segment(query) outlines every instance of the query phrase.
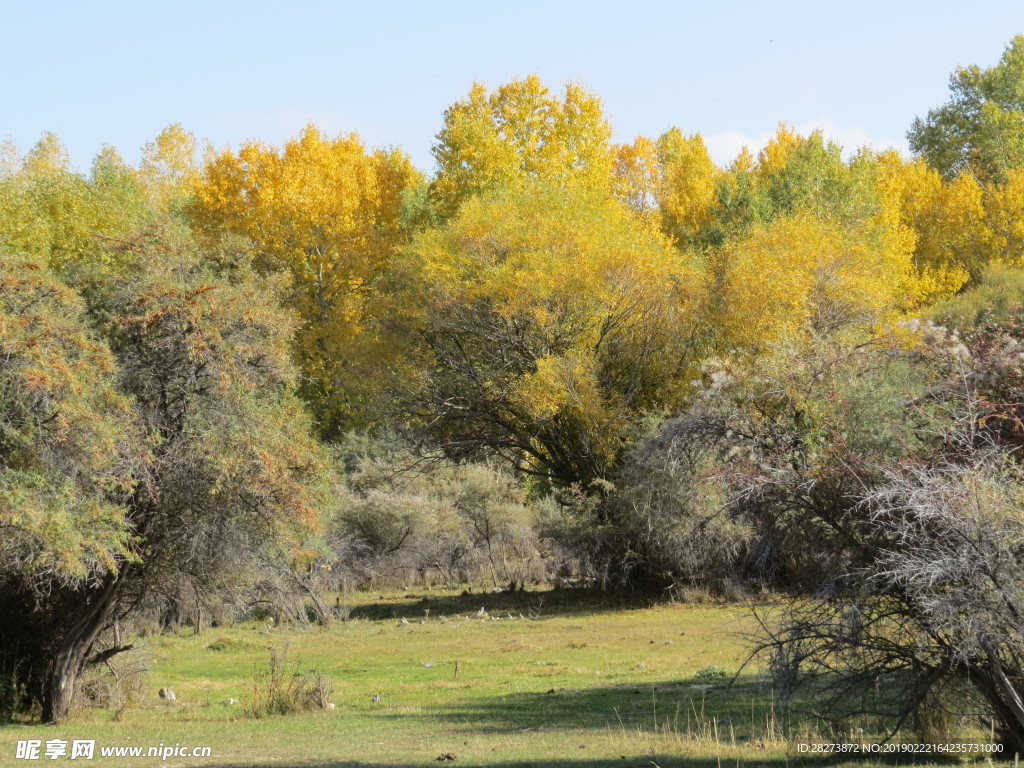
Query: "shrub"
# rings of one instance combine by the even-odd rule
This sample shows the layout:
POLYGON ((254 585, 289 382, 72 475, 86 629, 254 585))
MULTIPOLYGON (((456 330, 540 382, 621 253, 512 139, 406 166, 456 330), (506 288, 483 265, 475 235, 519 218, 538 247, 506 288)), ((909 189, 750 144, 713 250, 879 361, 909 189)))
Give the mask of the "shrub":
POLYGON ((206 648, 211 651, 218 652, 238 651, 246 649, 251 646, 248 642, 235 638, 223 636, 208 644, 206 648))
POLYGON ((25 683, 19 677, 15 670, 4 674, 0 674, 0 722, 12 721, 16 716, 24 713, 29 709, 31 702, 25 683))
POLYGON ((274 715, 286 715, 318 708, 326 708, 333 690, 332 682, 315 670, 301 671, 299 663, 291 664, 287 659, 288 644, 279 650, 271 648, 268 666, 256 670, 253 679, 252 697, 247 708, 248 715, 257 718, 274 715))
POLYGON ((120 720, 125 709, 141 701, 147 689, 151 662, 147 657, 133 654, 128 658, 122 658, 117 662, 110 660, 104 665, 91 667, 83 674, 76 687, 73 707, 114 709, 114 720, 120 720))
POLYGON ((969 331, 988 324, 1000 325, 1020 321, 1024 307, 1024 270, 1001 265, 995 265, 986 270, 978 284, 959 294, 936 305, 928 314, 937 322, 963 332, 969 331))

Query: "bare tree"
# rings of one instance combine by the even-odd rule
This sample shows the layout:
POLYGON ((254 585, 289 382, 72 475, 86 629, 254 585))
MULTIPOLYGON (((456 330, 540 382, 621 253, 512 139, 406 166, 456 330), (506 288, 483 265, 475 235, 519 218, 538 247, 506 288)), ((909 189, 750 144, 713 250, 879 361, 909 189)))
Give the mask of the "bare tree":
POLYGON ((781 693, 788 698, 800 684, 819 693, 823 711, 833 716, 865 714, 883 716, 892 734, 912 718, 919 722, 935 716, 947 691, 960 692, 959 715, 973 710, 984 714, 1006 745, 1024 752, 1024 470, 1006 451, 977 446, 974 435, 966 435, 961 445, 973 445, 969 455, 930 464, 915 462, 885 473, 884 483, 865 493, 850 514, 849 531, 856 531, 862 551, 872 553, 860 566, 838 576, 818 599, 795 601, 765 623, 767 637, 758 650, 770 652, 781 693))

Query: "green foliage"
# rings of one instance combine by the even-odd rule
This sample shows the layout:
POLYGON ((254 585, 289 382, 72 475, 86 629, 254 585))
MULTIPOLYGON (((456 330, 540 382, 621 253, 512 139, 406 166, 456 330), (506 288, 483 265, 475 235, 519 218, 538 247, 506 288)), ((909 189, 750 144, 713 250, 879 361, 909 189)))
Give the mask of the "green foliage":
POLYGON ((12 721, 17 717, 27 713, 31 705, 32 700, 30 696, 25 682, 21 680, 16 668, 0 674, 0 724, 12 721))
POLYGON ((115 151, 107 147, 97 156, 89 177, 71 170, 64 149, 55 136, 48 134, 8 172, 0 175, 0 243, 10 251, 35 256, 57 271, 81 264, 111 264, 117 260, 110 246, 111 242, 122 238, 141 224, 148 214, 145 199, 134 175, 115 151))
POLYGON ((1003 325, 1018 322, 1024 305, 1024 270, 1005 266, 992 266, 983 274, 979 283, 963 292, 930 308, 927 314, 938 323, 962 332, 972 331, 989 324, 1003 325))
POLYGON ((1010 42, 996 66, 984 69, 974 65, 958 68, 950 77, 951 98, 947 103, 930 111, 925 119, 916 118, 908 134, 911 150, 925 159, 930 166, 950 180, 963 172, 973 173, 979 179, 987 182, 1003 180, 1008 171, 1021 168, 1024 163, 1024 36, 1017 36, 1010 42))
POLYGON ((528 502, 522 486, 503 468, 484 464, 461 464, 419 456, 398 444, 377 441, 363 447, 348 463, 347 488, 339 494, 339 506, 331 533, 340 561, 337 566, 352 572, 359 584, 408 583, 412 580, 453 584, 472 582, 519 588, 527 581, 543 578, 543 564, 539 561, 537 531, 538 504, 528 502))
POLYGON ((240 638, 225 635, 218 638, 206 646, 206 649, 215 652, 236 652, 247 649, 252 647, 250 643, 240 638))
POLYGON ((32 578, 69 580, 80 583, 118 568, 118 562, 128 555, 130 538, 124 508, 111 500, 134 486, 132 451, 135 433, 129 402, 116 389, 117 369, 109 348, 89 330, 83 301, 35 260, 0 255, 0 506, 0 525, 5 531, 0 548, 0 571, 18 571, 32 578))
POLYGON ((153 230, 126 244, 122 259, 133 268, 117 274, 100 266, 75 270, 86 303, 32 262, 5 260, 1 276, 7 364, 1 377, 6 420, 2 444, 3 521, 14 534, 4 539, 0 597, 6 618, 3 666, 24 663, 32 696, 42 701, 46 718, 66 718, 76 678, 105 628, 146 601, 176 600, 175 589, 185 587, 197 594, 231 586, 224 574, 244 571, 262 549, 280 537, 297 541, 317 523, 328 473, 308 419, 293 392, 296 376, 288 354, 292 326, 265 285, 237 270, 228 280, 211 273, 196 255, 194 242, 153 230), (30 649, 14 641, 27 633, 35 639, 30 649))
POLYGON ((695 678, 701 680, 719 680, 728 677, 727 671, 723 668, 717 665, 710 666, 700 670, 695 674, 695 678))

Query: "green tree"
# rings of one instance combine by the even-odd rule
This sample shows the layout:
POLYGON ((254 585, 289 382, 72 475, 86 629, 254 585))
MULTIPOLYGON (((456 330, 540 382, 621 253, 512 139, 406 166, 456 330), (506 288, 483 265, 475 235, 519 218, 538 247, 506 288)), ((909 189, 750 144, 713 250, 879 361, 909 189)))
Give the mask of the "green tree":
POLYGON ((111 264, 116 257, 109 247, 111 242, 123 238, 145 220, 148 211, 144 196, 133 173, 115 151, 107 147, 98 155, 88 176, 73 170, 63 146, 55 135, 47 134, 25 156, 12 160, 6 173, 0 173, 0 243, 13 252, 37 256, 58 271, 86 264, 111 264))
POLYGON ((1024 163, 1024 36, 1016 36, 1008 45, 996 66, 983 69, 975 65, 958 68, 950 77, 951 96, 949 102, 929 111, 925 119, 916 118, 908 134, 911 150, 920 156, 946 179, 951 179, 963 172, 970 172, 983 182, 1003 180, 1008 170, 1021 168, 1024 163))
MULTIPOLYGON (((119 483, 101 487, 106 506, 97 506, 98 528, 84 539, 90 548, 108 553, 86 578, 68 579, 58 572, 39 575, 21 568, 6 568, 2 593, 6 660, 27 669, 34 696, 42 703, 45 721, 65 720, 81 669, 127 649, 108 631, 160 591, 172 577, 203 585, 220 573, 243 566, 271 541, 317 523, 317 487, 326 470, 301 405, 292 393, 297 379, 288 353, 292 324, 276 308, 276 298, 257 282, 237 274, 229 281, 210 273, 192 254, 195 246, 166 235, 140 238, 129 255, 132 267, 119 274, 97 272, 90 281, 80 275, 92 322, 107 339, 117 367, 99 352, 84 359, 85 374, 102 383, 105 364, 122 394, 110 393, 103 404, 105 413, 131 409, 130 428, 122 439, 108 438, 107 453, 125 452, 131 470, 119 483), (105 545, 102 511, 113 523, 105 545), (31 647, 16 640, 32 636, 31 647)), ((19 452, 12 451, 4 472, 20 470, 19 452)), ((67 398, 72 414, 80 396, 72 390, 67 398)), ((59 339, 39 335, 36 343, 51 346, 59 339)), ((77 474, 63 469, 64 483, 74 482, 77 474)))

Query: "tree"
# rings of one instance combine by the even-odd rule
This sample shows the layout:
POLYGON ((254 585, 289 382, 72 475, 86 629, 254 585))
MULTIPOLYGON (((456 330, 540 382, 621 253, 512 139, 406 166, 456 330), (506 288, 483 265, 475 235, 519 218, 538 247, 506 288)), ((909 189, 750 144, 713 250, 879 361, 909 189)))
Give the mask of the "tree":
MULTIPOLYGON (((100 662, 124 650, 117 628, 141 603, 175 577, 206 587, 219 574, 242 566, 272 540, 316 523, 317 486, 325 470, 301 407, 291 392, 296 382, 287 347, 292 325, 274 308, 275 300, 257 283, 238 274, 231 282, 209 273, 191 254, 192 245, 149 235, 127 246, 135 260, 124 274, 82 278, 91 320, 107 339, 117 365, 106 374, 123 394, 104 400, 104 412, 115 412, 126 397, 130 403, 129 438, 108 438, 107 453, 124 451, 130 472, 100 488, 105 506, 93 505, 101 525, 84 539, 89 548, 109 553, 91 571, 72 580, 56 570, 39 575, 23 569, 4 570, 4 632, 12 633, 4 644, 8 667, 24 674, 47 722, 66 719, 79 673, 89 664, 100 662), (99 512, 117 523, 107 536, 99 512), (30 648, 15 640, 32 636, 30 648)), ((88 376, 101 377, 105 359, 98 353, 86 358, 88 376)), ((19 453, 6 457, 5 473, 19 469, 19 453)), ((53 338, 39 336, 37 344, 54 344, 53 338)), ((81 475, 64 470, 65 483, 81 475)), ((73 409, 78 398, 73 392, 67 405, 73 409)))
POLYGON ((286 273, 290 282, 286 300, 302 320, 294 342, 305 376, 301 391, 312 407, 324 434, 335 436, 373 420, 373 402, 379 393, 384 369, 397 351, 382 335, 376 321, 390 312, 383 289, 394 254, 405 238, 400 219, 403 192, 418 183, 419 176, 406 156, 397 150, 368 153, 356 134, 328 138, 311 125, 279 150, 256 142, 247 143, 236 153, 229 150, 211 156, 196 187, 189 211, 196 228, 217 239, 226 233, 248 237, 255 251, 255 265, 262 273, 286 273))
POLYGON ((33 585, 55 580, 84 585, 99 577, 130 553, 124 508, 110 498, 131 485, 131 463, 125 447, 133 439, 130 402, 116 389, 116 365, 108 346, 90 331, 82 300, 38 262, 31 259, 0 255, 0 439, 0 526, 0 573, 5 581, 21 571, 33 585))
MULTIPOLYGON (((969 442, 966 456, 929 465, 915 462, 887 472, 884 481, 861 496, 844 529, 861 552, 841 574, 836 574, 828 598, 793 604, 770 624, 768 638, 762 649, 772 651, 776 671, 789 696, 794 685, 816 685, 834 720, 857 711, 884 715, 892 734, 914 716, 918 725, 955 720, 972 706, 988 714, 1000 740, 1014 751, 1024 748, 1024 672, 1020 618, 1024 603, 1020 543, 1024 536, 1024 478, 1016 461, 1001 451, 980 450, 969 442), (884 680, 886 695, 876 693, 884 680)), ((926 734, 944 742, 952 733, 926 734)))
POLYGON ((661 185, 661 170, 659 166, 658 149, 657 143, 644 136, 639 136, 630 144, 622 144, 614 147, 614 161, 612 184, 612 191, 616 198, 636 214, 640 220, 652 226, 657 226, 658 196, 661 185))
POLYGON ((717 206, 717 184, 718 170, 710 158, 703 140, 699 134, 685 136, 675 127, 662 135, 658 141, 659 163, 662 169, 662 178, 658 198, 663 232, 679 245, 696 239, 714 220, 714 211, 717 206))
POLYGON ((850 228, 804 215, 777 219, 768 226, 753 226, 744 237, 734 237, 709 256, 706 312, 721 349, 740 349, 752 354, 769 349, 777 342, 800 335, 819 335, 857 327, 863 332, 892 322, 899 311, 917 305, 918 287, 911 254, 902 238, 893 239, 885 228, 872 227, 850 228))
POLYGON ((996 66, 984 69, 974 65, 958 68, 950 77, 951 98, 946 104, 929 111, 925 119, 915 118, 908 135, 911 149, 948 180, 966 171, 985 183, 1004 180, 1008 171, 1021 168, 1024 163, 1024 36, 1017 36, 1008 45, 996 66))
POLYGON ((464 200, 477 195, 491 193, 526 179, 539 179, 551 184, 574 182, 583 187, 607 190, 611 182, 613 159, 610 145, 611 129, 598 98, 578 85, 567 84, 561 97, 554 97, 536 75, 520 80, 513 80, 490 93, 482 83, 474 83, 465 101, 457 102, 446 110, 443 127, 432 150, 438 167, 431 191, 435 207, 443 218, 453 217, 464 200))
POLYGON ((635 211, 641 220, 657 227, 679 247, 698 241, 715 217, 719 171, 711 160, 700 135, 684 136, 678 128, 672 128, 654 142, 645 137, 638 137, 632 144, 616 146, 613 182, 613 193, 625 204, 635 211))
POLYGON ((37 261, 3 255, 0 261, 0 531, 0 608, 6 618, 0 631, 0 672, 8 690, 23 685, 38 699, 48 698, 50 651, 57 651, 38 630, 60 624, 60 635, 89 635, 78 623, 83 607, 67 601, 66 593, 94 593, 118 566, 134 558, 127 507, 118 500, 134 487, 132 446, 137 444, 130 403, 116 388, 116 364, 108 347, 90 332, 83 301, 37 261), (46 609, 35 610, 36 603, 46 603, 46 609))
POLYGON ((785 702, 801 687, 814 692, 815 716, 839 724, 850 715, 880 716, 890 735, 914 722, 922 737, 947 742, 952 734, 941 729, 968 714, 981 714, 1011 749, 1024 747, 1020 614, 1024 606, 1020 543, 1024 538, 1024 481, 1018 455, 1021 444, 1019 325, 989 326, 962 338, 940 327, 915 321, 904 326, 920 343, 916 349, 904 342, 890 349, 888 365, 859 353, 851 360, 873 386, 858 402, 847 398, 849 370, 820 370, 801 388, 776 380, 768 392, 794 413, 785 435, 751 428, 764 408, 740 388, 735 399, 748 414, 746 425, 733 419, 729 426, 748 447, 729 473, 739 490, 733 503, 761 529, 798 531, 806 561, 800 591, 775 614, 764 618, 761 650, 769 653, 779 692, 785 702), (821 375, 831 397, 809 399, 821 375))
POLYGON ((693 357, 691 299, 697 290, 697 275, 657 235, 638 225, 632 215, 604 193, 574 188, 569 191, 536 182, 465 202, 458 216, 444 227, 422 233, 409 248, 407 310, 415 316, 410 332, 416 354, 411 364, 418 372, 406 391, 406 403, 453 458, 497 452, 523 471, 542 476, 558 484, 584 483, 605 476, 618 459, 636 417, 679 401, 684 374, 693 357))
POLYGON ((47 134, 25 155, 12 161, 10 170, 0 176, 0 242, 13 252, 37 256, 59 272, 85 264, 111 263, 113 256, 106 246, 110 241, 122 238, 142 223, 148 213, 144 198, 133 173, 114 150, 106 148, 97 156, 89 177, 72 170, 65 148, 54 134, 47 134))
POLYGON ((138 175, 140 185, 154 206, 159 209, 165 209, 182 203, 193 185, 198 174, 197 147, 195 136, 184 128, 180 122, 167 126, 153 141, 144 145, 138 175))

